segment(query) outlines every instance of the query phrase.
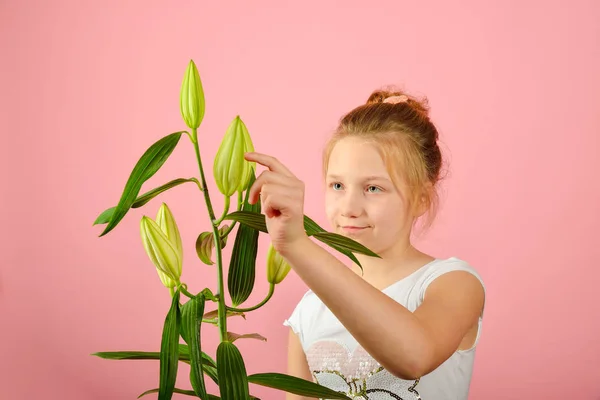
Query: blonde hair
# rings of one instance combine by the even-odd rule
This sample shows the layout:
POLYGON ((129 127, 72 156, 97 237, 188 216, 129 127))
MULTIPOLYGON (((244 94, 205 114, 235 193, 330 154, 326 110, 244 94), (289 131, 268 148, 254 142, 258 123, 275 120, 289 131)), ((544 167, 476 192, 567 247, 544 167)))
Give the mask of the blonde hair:
POLYGON ((341 118, 337 128, 325 147, 323 155, 323 170, 326 175, 330 155, 337 142, 345 137, 357 137, 372 143, 378 150, 397 189, 406 196, 411 212, 427 215, 423 228, 431 227, 440 202, 437 190, 443 158, 438 144, 438 131, 430 119, 427 99, 418 100, 402 91, 378 90, 371 94, 366 103, 352 110, 341 118), (395 100, 386 102, 390 97, 395 100))

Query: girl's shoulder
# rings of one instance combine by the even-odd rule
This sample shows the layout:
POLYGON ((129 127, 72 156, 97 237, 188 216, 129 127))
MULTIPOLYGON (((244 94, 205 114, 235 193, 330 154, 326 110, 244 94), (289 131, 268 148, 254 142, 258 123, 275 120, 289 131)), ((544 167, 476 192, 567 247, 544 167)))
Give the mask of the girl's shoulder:
POLYGON ((442 258, 437 258, 415 272, 415 280, 422 288, 424 290, 436 279, 443 275, 451 272, 460 271, 466 272, 477 278, 485 289, 483 278, 475 267, 468 262, 460 258, 452 256, 454 257, 442 258))
POLYGON ((408 277, 391 285, 385 291, 388 295, 401 303, 411 311, 415 311, 424 301, 428 289, 435 280, 446 274, 459 271, 465 272, 476 278, 480 284, 485 297, 486 288, 484 281, 478 270, 468 262, 458 257, 450 257, 448 258, 437 258, 431 262, 425 265, 408 277))

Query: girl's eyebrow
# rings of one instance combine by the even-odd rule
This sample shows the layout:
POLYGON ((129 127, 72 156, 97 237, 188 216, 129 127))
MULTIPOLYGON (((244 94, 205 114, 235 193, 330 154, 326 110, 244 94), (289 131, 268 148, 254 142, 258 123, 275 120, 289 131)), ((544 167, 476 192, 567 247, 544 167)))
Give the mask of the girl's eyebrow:
MULTIPOLYGON (((362 181, 369 181, 378 180, 385 181, 389 181, 389 178, 388 178, 384 176, 373 175, 369 175, 361 178, 362 181)), ((326 178, 335 180, 339 180, 342 178, 338 175, 331 174, 326 176, 328 177, 326 178)))

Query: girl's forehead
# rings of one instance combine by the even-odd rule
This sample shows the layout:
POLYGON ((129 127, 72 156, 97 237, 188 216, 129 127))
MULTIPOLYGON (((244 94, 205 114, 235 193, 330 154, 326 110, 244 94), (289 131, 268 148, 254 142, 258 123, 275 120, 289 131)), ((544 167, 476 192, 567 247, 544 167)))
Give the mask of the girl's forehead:
POLYGON ((328 174, 343 174, 378 175, 387 175, 386 166, 378 150, 373 145, 368 143, 355 141, 348 141, 344 140, 336 144, 328 160, 328 174))

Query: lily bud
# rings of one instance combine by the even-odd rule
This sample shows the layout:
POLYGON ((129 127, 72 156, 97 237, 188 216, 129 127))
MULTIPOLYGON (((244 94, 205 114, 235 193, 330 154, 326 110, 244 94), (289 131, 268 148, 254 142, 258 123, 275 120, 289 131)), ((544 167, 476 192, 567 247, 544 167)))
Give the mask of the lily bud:
POLYGON ((151 261, 157 269, 160 278, 164 285, 168 287, 174 283, 179 283, 182 267, 182 262, 178 252, 173 244, 169 240, 167 236, 158 224, 147 216, 143 216, 141 220, 140 227, 142 241, 147 254, 151 261))
POLYGON ((187 126, 191 129, 197 129, 200 125, 203 119, 205 112, 205 101, 203 89, 200 77, 194 61, 190 59, 182 84, 180 94, 180 108, 181 114, 187 126))
POLYGON ((182 242, 179 230, 172 213, 170 209, 167 204, 163 202, 160 207, 157 214, 156 222, 166 236, 168 240, 172 243, 179 255, 182 263, 183 261, 183 249, 182 242))
MULTIPOLYGON (((239 193, 245 191, 248 187, 252 176, 256 168, 256 162, 249 162, 244 159, 243 171, 241 183, 238 189, 239 193)), ((243 136, 244 136, 245 148, 244 152, 254 152, 254 148, 252 140, 248 131, 244 123, 241 121, 243 136)))
POLYGON ((267 279, 269 283, 274 284, 278 284, 283 281, 289 272, 291 267, 279 253, 275 249, 271 244, 268 249, 267 258, 266 265, 267 263, 267 279))
POLYGON ((224 196, 229 197, 233 195, 236 191, 245 189, 249 182, 252 171, 252 164, 244 159, 244 152, 253 151, 253 145, 245 125, 238 115, 236 116, 229 126, 218 150, 214 160, 213 172, 216 184, 219 190, 224 196))
POLYGON ((170 288, 174 288, 177 284, 177 283, 164 273, 160 270, 157 267, 156 270, 161 281, 165 287, 170 288))

